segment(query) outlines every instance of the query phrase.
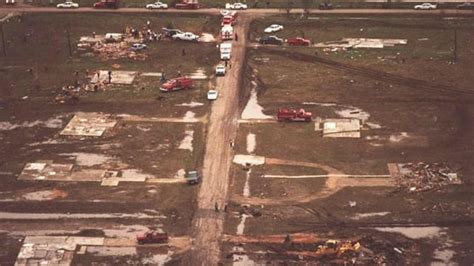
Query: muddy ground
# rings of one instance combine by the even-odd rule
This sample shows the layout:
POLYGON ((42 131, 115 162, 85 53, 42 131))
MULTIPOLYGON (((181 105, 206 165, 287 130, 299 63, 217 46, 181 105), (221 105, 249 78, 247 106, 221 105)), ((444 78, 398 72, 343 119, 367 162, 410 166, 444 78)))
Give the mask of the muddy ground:
MULTIPOLYGON (((382 237, 369 243, 386 243, 378 252, 391 264, 428 263, 432 261, 461 264, 472 261, 472 249, 464 235, 472 235, 473 204, 472 189, 472 151, 473 147, 471 122, 474 118, 472 82, 474 78, 470 62, 473 55, 469 45, 473 41, 474 21, 469 18, 454 20, 435 18, 348 18, 321 17, 313 20, 290 19, 283 17, 267 17, 253 21, 250 32, 250 39, 260 37, 264 27, 277 22, 286 28, 274 35, 285 38, 303 36, 314 42, 335 41, 344 37, 393 38, 407 39, 409 44, 381 49, 326 50, 310 47, 251 46, 248 53, 247 90, 256 89, 262 112, 256 117, 269 116, 267 120, 251 123, 240 123, 235 154, 252 154, 282 161, 290 161, 290 165, 273 165, 269 162, 246 170, 242 165, 234 165, 232 188, 232 211, 226 224, 226 234, 253 237, 275 234, 313 233, 326 239, 337 239, 352 236, 382 237), (387 162, 448 162, 460 177, 464 185, 452 185, 431 191, 410 193, 393 185, 374 186, 376 177, 389 175, 387 162), (344 117, 361 119, 365 121, 360 138, 323 138, 321 132, 315 131, 314 123, 272 123, 278 109, 282 107, 304 108, 322 119, 344 117), (262 175, 299 176, 328 174, 327 169, 291 165, 291 162, 316 163, 340 173, 356 175, 374 175, 374 179, 331 179, 324 176, 304 179, 266 178, 262 175), (382 233, 373 228, 380 227, 391 229, 398 226, 402 228, 397 232, 413 227, 420 231, 433 227, 435 234, 419 237, 409 233, 382 233), (457 28, 457 61, 453 63, 453 32, 457 28), (404 246, 406 252, 401 256, 392 250, 397 245, 404 246), (242 209, 241 204, 249 204, 252 211, 242 209), (248 140, 252 133, 256 136, 250 145, 248 140), (242 213, 251 216, 244 219, 242 213), (442 255, 436 249, 445 250, 442 255)), ((321 259, 295 256, 281 257, 281 253, 294 249, 281 244, 245 244, 241 246, 237 243, 227 243, 223 252, 228 254, 228 261, 240 262, 315 261, 321 259)), ((300 249, 315 251, 315 246, 300 249)))
MULTIPOLYGON (((115 187, 103 187, 97 182, 18 181, 17 179, 26 163, 41 160, 52 160, 56 163, 74 163, 74 170, 89 169, 131 169, 134 176, 147 175, 159 179, 173 179, 187 169, 200 169, 202 166, 206 120, 211 103, 206 100, 206 92, 213 83, 213 70, 218 61, 216 43, 190 43, 165 40, 149 43, 146 51, 147 59, 143 61, 127 59, 104 60, 89 52, 76 49, 79 38, 96 33, 120 32, 127 26, 142 28, 149 19, 153 31, 161 32, 161 27, 170 26, 188 31, 218 35, 218 17, 202 15, 185 15, 178 17, 169 14, 93 15, 76 13, 67 15, 37 14, 11 18, 4 26, 7 56, 0 61, 0 78, 3 85, 0 90, 0 208, 4 213, 0 222, 2 230, 2 246, 7 248, 0 256, 1 264, 14 264, 23 236, 34 234, 67 234, 86 230, 117 230, 133 241, 135 234, 150 227, 161 228, 173 237, 189 235, 196 199, 197 186, 189 186, 182 182, 172 184, 124 182, 115 187), (159 77, 137 77, 131 85, 109 85, 105 91, 82 93, 78 102, 57 103, 54 99, 64 85, 72 85, 77 78, 81 84, 89 81, 85 74, 107 69, 146 72, 164 72, 167 78, 200 71, 209 77, 197 81, 194 90, 163 93, 158 90, 161 84, 159 77), (118 124, 101 137, 72 137, 59 134, 77 111, 84 112, 100 112, 112 115, 118 124), (46 214, 46 219, 33 218, 24 220, 22 215, 34 214, 46 214), (70 37, 73 55, 69 58, 67 32, 70 37), (102 214, 111 216, 106 218, 86 218, 102 214), (165 122, 153 120, 157 118, 170 118, 165 122), (189 131, 192 131, 191 138, 186 140, 189 131)), ((145 248, 141 248, 112 262, 113 251, 91 255, 83 255, 74 259, 74 264, 106 263, 159 263, 168 260, 167 248, 149 251, 145 248)))

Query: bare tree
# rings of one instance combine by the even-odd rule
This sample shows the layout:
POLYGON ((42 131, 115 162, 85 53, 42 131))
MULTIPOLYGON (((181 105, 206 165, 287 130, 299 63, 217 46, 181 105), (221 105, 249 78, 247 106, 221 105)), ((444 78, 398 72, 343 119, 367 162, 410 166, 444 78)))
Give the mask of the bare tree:
POLYGON ((290 17, 290 13, 293 7, 293 2, 292 0, 288 0, 287 3, 285 10, 288 18, 290 17))
POLYGON ((310 9, 312 8, 313 4, 313 0, 302 0, 303 7, 303 11, 306 18, 308 18, 308 17, 310 13, 310 9))

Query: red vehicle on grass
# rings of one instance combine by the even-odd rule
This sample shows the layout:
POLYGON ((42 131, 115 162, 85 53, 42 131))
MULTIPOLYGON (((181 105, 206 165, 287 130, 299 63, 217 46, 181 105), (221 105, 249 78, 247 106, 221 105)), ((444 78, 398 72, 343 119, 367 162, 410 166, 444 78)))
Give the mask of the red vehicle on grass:
POLYGON ((311 42, 307 39, 300 37, 297 37, 293 38, 287 39, 287 43, 290 45, 295 46, 309 46, 311 42))
POLYGON ((303 109, 302 108, 298 110, 294 109, 286 108, 280 108, 277 114, 277 118, 279 122, 288 121, 297 121, 308 122, 312 121, 312 114, 311 112, 307 112, 303 109))
POLYGON ((160 243, 165 243, 167 242, 169 238, 166 232, 158 232, 154 230, 150 230, 142 234, 137 235, 137 240, 138 244, 160 243))
POLYGON ((188 77, 180 77, 173 79, 169 80, 163 84, 160 88, 160 90, 164 92, 168 92, 185 89, 190 89, 194 88, 194 83, 192 79, 188 77))

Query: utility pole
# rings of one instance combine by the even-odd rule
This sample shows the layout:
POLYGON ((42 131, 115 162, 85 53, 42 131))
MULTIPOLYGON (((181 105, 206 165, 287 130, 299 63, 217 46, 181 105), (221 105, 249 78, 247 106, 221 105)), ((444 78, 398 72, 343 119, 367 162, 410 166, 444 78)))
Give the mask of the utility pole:
POLYGON ((70 36, 69 28, 70 30, 70 25, 69 22, 66 30, 66 31, 68 46, 69 52, 69 56, 72 57, 72 50, 70 36))
POLYGON ((6 44, 4 34, 3 27, 3 23, 0 23, 0 30, 2 41, 2 46, 3 54, 6 58, 6 44))
POLYGON ((458 61, 457 60, 457 26, 454 30, 454 43, 453 58, 454 56, 453 61, 454 62, 458 61))

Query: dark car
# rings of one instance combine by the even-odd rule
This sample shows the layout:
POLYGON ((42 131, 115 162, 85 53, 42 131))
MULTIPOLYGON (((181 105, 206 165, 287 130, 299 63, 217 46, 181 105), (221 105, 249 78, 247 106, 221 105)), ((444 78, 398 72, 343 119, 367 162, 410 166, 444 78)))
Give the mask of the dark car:
POLYGON ((284 40, 276 36, 267 36, 265 37, 259 38, 258 41, 261 44, 267 44, 282 45, 284 40))
POLYGON ((456 6, 456 9, 469 10, 474 10, 474 4, 470 3, 462 3, 464 4, 460 4, 456 6))
POLYGON ((188 184, 192 185, 197 184, 200 182, 201 177, 198 171, 194 170, 190 170, 185 173, 185 178, 188 184))
POLYGON ((319 5, 319 9, 322 10, 330 10, 334 9, 334 6, 330 3, 320 3, 319 5))

